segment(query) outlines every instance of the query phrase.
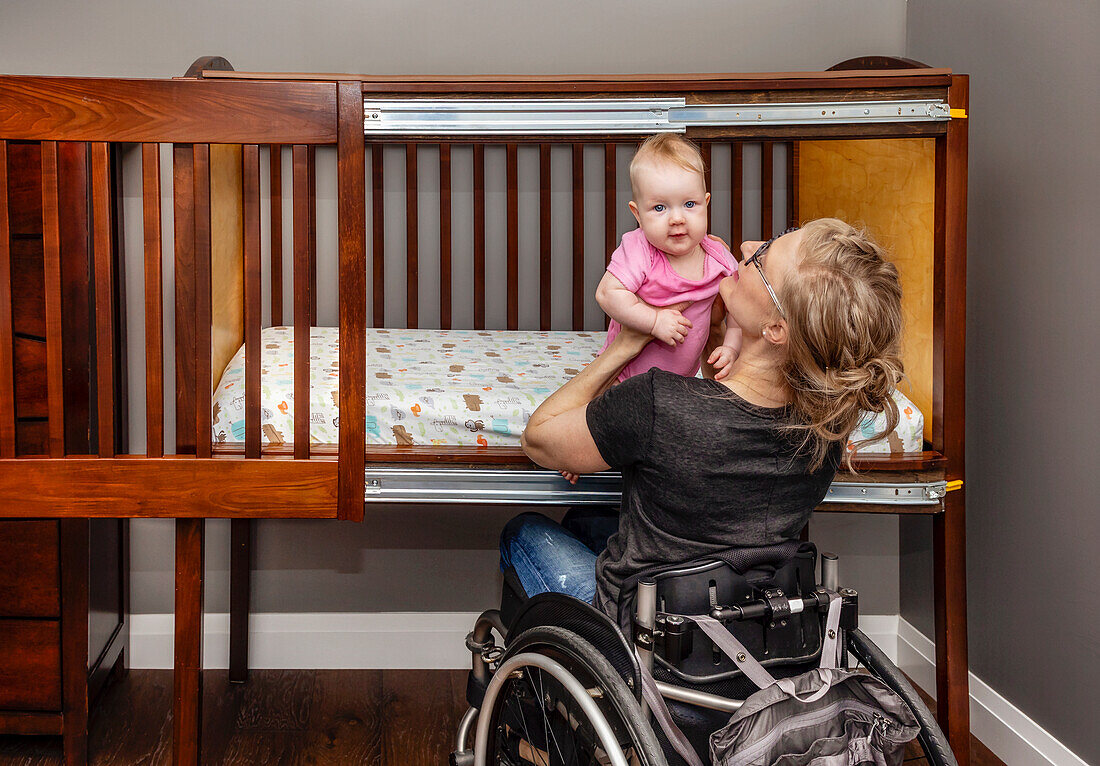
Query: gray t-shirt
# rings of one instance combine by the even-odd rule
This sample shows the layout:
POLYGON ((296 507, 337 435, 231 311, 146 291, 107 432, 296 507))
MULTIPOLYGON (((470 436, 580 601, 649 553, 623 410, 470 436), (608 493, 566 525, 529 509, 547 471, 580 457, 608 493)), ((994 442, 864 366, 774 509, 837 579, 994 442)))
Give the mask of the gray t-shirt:
POLYGON ((625 578, 653 565, 684 562, 729 548, 770 545, 796 539, 831 483, 841 454, 839 443, 821 468, 809 473, 809 455, 798 453, 794 440, 779 429, 788 416, 787 408, 765 408, 750 404, 714 380, 682 377, 655 368, 615 386, 587 406, 587 424, 604 461, 623 473, 623 493, 618 530, 596 561, 597 606, 616 619, 619 592, 625 578))

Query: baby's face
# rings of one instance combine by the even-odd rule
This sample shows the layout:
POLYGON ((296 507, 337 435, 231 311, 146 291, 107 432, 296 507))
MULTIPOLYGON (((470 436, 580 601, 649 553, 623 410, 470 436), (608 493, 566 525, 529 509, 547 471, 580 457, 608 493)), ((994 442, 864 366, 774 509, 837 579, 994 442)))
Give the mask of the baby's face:
POLYGON ((659 162, 642 166, 636 178, 635 199, 630 202, 630 208, 649 242, 658 249, 673 257, 691 254, 707 233, 707 206, 710 196, 706 191, 703 176, 698 173, 671 162, 659 162))

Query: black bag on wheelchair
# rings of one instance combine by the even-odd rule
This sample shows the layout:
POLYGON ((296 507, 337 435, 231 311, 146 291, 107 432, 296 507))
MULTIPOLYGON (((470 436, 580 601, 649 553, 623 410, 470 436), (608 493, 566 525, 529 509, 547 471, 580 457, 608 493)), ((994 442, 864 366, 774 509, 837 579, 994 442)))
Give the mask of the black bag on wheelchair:
MULTIPOLYGON (((863 766, 900 766, 906 744, 916 737, 920 726, 904 701, 876 677, 837 668, 842 600, 830 593, 824 630, 817 610, 806 610, 762 622, 736 621, 738 640, 725 625, 708 615, 718 607, 761 598, 782 602, 785 594, 795 599, 812 591, 824 598, 827 592, 816 588, 816 550, 812 544, 795 542, 764 548, 727 551, 708 561, 650 571, 637 579, 657 581, 658 610, 666 621, 657 627, 664 646, 656 646, 654 674, 672 676, 689 685, 737 681, 747 699, 726 725, 711 735, 708 750, 715 766, 863 766), (670 621, 683 626, 679 631, 670 630, 670 621), (789 677, 776 679, 768 669, 789 677)), ((674 721, 650 674, 642 667, 643 694, 674 749, 688 764, 702 766, 697 753, 674 721)), ((620 622, 628 623, 633 613, 633 592, 620 598, 620 622)), ((636 581, 623 584, 633 590, 636 581)))
POLYGON ((840 600, 835 596, 830 602, 820 668, 792 677, 775 680, 720 623, 705 616, 697 623, 724 651, 729 653, 761 690, 748 697, 727 725, 710 736, 711 763, 718 766, 901 766, 907 745, 919 732, 919 723, 904 701, 880 680, 868 674, 836 668, 840 600))

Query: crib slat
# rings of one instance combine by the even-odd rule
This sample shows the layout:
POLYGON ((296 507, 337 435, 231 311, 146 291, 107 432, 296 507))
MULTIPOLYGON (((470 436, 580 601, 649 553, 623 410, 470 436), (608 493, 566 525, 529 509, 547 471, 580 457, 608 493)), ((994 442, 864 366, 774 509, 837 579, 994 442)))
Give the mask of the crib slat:
POLYGON ((310 144, 307 151, 308 193, 308 244, 309 248, 310 312, 310 325, 317 325, 317 269, 316 206, 316 147, 310 144))
POLYGON ((384 276, 385 272, 384 251, 384 187, 383 144, 376 143, 371 146, 372 178, 372 273, 373 287, 372 291, 373 319, 373 327, 384 327, 384 276))
POLYGON ((616 247, 617 237, 617 191, 616 144, 608 142, 605 146, 605 209, 604 213, 605 245, 604 260, 605 266, 610 263, 611 255, 616 247))
POLYGON ((736 257, 739 253, 739 246, 743 239, 743 145, 739 142, 734 142, 731 147, 731 229, 729 245, 736 257))
POLYGON ((13 325, 11 296, 10 239, 7 181, 7 142, 0 139, 0 458, 10 458, 15 456, 15 418, 13 348, 13 325))
POLYGON ((761 147, 761 209, 760 238, 765 241, 772 236, 773 230, 773 142, 762 142, 761 147))
POLYGON ((416 143, 407 143, 405 147, 406 153, 406 328, 418 328, 418 229, 418 178, 417 147, 416 143))
POLYGON ((98 142, 90 145, 92 189, 93 250, 95 286, 97 408, 98 412, 98 449, 100 457, 115 457, 114 442, 114 311, 113 289, 114 275, 112 245, 111 186, 108 144, 98 142))
POLYGON ((439 148, 440 222, 440 328, 451 329, 451 257, 452 253, 451 230, 451 149, 450 143, 441 143, 439 148))
POLYGON ((41 163, 43 198, 44 293, 45 304, 47 365, 47 393, 49 424, 49 451, 51 457, 63 457, 65 453, 64 430, 64 406, 62 342, 62 294, 58 159, 58 142, 47 141, 41 143, 41 163))
POLYGON ((311 294, 309 233, 308 188, 309 181, 308 158, 308 146, 296 144, 293 148, 293 222, 294 256, 293 278, 294 292, 294 362, 294 427, 294 459, 309 459, 309 419, 310 415, 309 384, 311 309, 311 294))
POLYGON ((210 191, 210 145, 196 143, 193 147, 194 169, 194 198, 195 330, 195 376, 193 384, 195 388, 195 449, 197 458, 209 458, 212 452, 211 420, 212 406, 212 352, 211 333, 212 317, 211 294, 211 214, 210 191))
POLYGON ((800 222, 799 214, 798 181, 799 142, 789 142, 787 146, 787 204, 786 208, 788 228, 798 226, 800 222))
POLYGON ((144 276, 146 387, 146 454, 150 457, 160 457, 164 455, 163 394, 163 296, 160 185, 160 146, 155 143, 142 144, 144 276))
POLYGON ((282 275, 283 267, 282 184, 282 145, 271 145, 269 150, 270 206, 270 321, 272 326, 283 326, 283 284, 282 275))
POLYGON ((700 149, 704 166, 704 180, 706 191, 712 191, 712 141, 701 142, 700 149))
POLYGON ((506 145, 506 171, 507 251, 506 272, 507 294, 507 326, 509 330, 518 330, 518 240, 518 146, 514 142, 506 145))
POLYGON ((479 143, 473 146, 474 238, 474 330, 485 330, 485 162, 484 145, 479 143))
POLYGON ((551 330, 551 286, 552 273, 551 268, 551 225, 552 221, 551 202, 551 179, 550 144, 541 143, 540 148, 540 169, 539 173, 540 185, 539 198, 540 238, 539 272, 540 297, 539 326, 542 331, 551 330))
POLYGON ((242 149, 244 307, 245 349, 245 458, 259 458, 261 453, 261 434, 260 401, 262 351, 261 346, 261 307, 260 196, 259 146, 246 144, 242 149))
POLYGON ((191 145, 178 144, 173 146, 173 171, 174 259, 173 263, 175 364, 176 451, 180 454, 194 453, 194 405, 195 327, 194 314, 187 308, 194 306, 195 294, 194 239, 194 153, 191 145))
POLYGON ((572 208, 572 327, 574 331, 584 330, 584 305, 585 301, 584 286, 584 181, 583 144, 572 144, 572 177, 573 183, 572 208))

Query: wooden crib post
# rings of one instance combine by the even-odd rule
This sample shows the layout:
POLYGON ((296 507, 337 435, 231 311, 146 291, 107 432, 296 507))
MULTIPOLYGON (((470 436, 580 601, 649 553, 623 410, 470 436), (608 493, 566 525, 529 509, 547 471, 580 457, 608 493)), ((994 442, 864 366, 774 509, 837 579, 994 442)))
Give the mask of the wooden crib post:
POLYGON ((13 354, 13 323, 10 279, 7 275, 11 275, 8 199, 7 141, 0 140, 0 458, 11 458, 15 456, 16 442, 13 354))
POLYGON ((936 138, 935 153, 936 177, 935 264, 944 271, 935 275, 936 284, 944 286, 942 296, 937 295, 934 334, 934 403, 941 426, 933 435, 933 447, 947 456, 946 481, 958 483, 959 489, 946 493, 944 513, 933 516, 933 535, 937 695, 938 719, 960 764, 969 763, 970 735, 966 604, 965 479, 965 318, 968 125, 968 75, 952 75, 948 95, 950 108, 962 112, 949 122, 946 135, 936 138))
POLYGON ((339 236, 339 312, 340 376, 339 383, 340 413, 337 518, 358 521, 363 519, 366 409, 366 241, 365 214, 365 145, 363 133, 363 103, 361 82, 344 80, 337 85, 339 236))

